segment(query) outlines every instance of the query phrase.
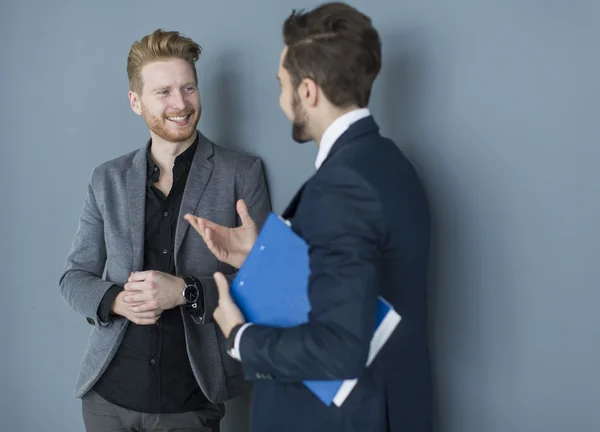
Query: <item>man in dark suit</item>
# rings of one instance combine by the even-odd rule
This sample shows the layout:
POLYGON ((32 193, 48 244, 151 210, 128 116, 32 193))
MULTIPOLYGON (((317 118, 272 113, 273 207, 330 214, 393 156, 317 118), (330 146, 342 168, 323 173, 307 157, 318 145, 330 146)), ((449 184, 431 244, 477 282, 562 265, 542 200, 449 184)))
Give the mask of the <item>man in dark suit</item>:
MULTIPOLYGON (((392 141, 382 137, 367 107, 373 82, 380 70, 381 58, 380 39, 369 18, 346 4, 332 2, 306 13, 292 14, 283 25, 285 47, 281 55, 278 77, 282 86, 280 106, 293 125, 293 138, 299 142, 316 141, 319 147, 315 175, 305 183, 282 215, 309 245, 311 275, 308 288, 311 310, 307 324, 289 328, 271 328, 247 323, 230 296, 227 281, 221 274, 215 274, 220 300, 214 316, 231 346, 231 355, 241 361, 246 377, 255 381, 253 431, 336 431, 377 432, 382 431, 427 432, 431 430, 430 362, 427 335, 426 279, 428 263, 429 217, 427 199, 415 170, 392 141), (375 320, 377 295, 389 301, 403 319, 371 366, 365 367, 375 320), (325 405, 300 382, 304 380, 337 380, 357 378, 359 382, 341 407, 325 405)), ((186 216, 218 259, 239 269, 256 239, 257 229, 244 204, 239 202, 238 209, 243 225, 236 229, 225 228, 203 218, 186 216)))

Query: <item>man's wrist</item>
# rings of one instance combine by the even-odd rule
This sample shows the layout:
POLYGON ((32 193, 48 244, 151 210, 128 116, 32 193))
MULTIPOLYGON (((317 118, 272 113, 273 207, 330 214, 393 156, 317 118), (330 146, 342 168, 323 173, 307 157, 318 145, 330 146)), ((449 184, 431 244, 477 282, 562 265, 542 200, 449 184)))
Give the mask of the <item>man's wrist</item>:
POLYGON ((121 291, 115 296, 110 309, 110 314, 108 315, 120 315, 117 309, 118 309, 119 295, 124 291, 121 291))
MULTIPOLYGON (((227 351, 230 356, 238 361, 242 361, 241 356, 240 348, 241 342, 241 338, 244 331, 249 327, 254 324, 250 322, 245 322, 247 323, 237 325, 233 328, 229 335, 231 339, 232 343, 231 347, 228 346, 228 350, 227 351)), ((229 341, 229 337, 227 340, 229 341)))
POLYGON ((226 343, 227 351, 229 351, 233 349, 235 344, 235 339, 237 334, 241 328, 244 324, 245 323, 241 323, 234 326, 226 339, 226 343))
POLYGON ((185 281, 183 277, 178 277, 179 283, 179 288, 178 293, 179 291, 177 307, 178 306, 182 306, 186 304, 186 300, 184 294, 185 287, 186 285, 185 281))
POLYGON ((111 316, 118 315, 115 310, 118 303, 117 299, 119 294, 123 292, 123 288, 115 284, 109 288, 103 297, 99 306, 98 311, 98 317, 101 322, 108 322, 111 316))

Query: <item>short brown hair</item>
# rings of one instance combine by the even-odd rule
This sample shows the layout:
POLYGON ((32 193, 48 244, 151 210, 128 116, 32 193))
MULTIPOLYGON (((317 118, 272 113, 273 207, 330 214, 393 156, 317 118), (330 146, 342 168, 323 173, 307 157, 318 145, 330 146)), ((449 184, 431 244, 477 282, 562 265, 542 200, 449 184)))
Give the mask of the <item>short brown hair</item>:
POLYGON ((294 11, 283 23, 283 38, 288 51, 282 65, 290 75, 295 89, 304 78, 310 78, 321 87, 328 100, 337 107, 345 107, 355 104, 361 107, 367 107, 373 83, 381 68, 381 42, 378 33, 371 23, 371 19, 354 8, 344 3, 335 2, 324 4, 308 12, 294 11))
POLYGON ((195 81, 197 85, 197 75, 195 64, 200 57, 201 47, 191 39, 175 31, 164 31, 161 29, 157 29, 152 34, 144 36, 141 40, 133 43, 130 50, 127 61, 127 71, 130 89, 139 94, 143 86, 141 75, 141 71, 144 66, 150 62, 167 60, 175 58, 187 61, 193 69, 195 81))

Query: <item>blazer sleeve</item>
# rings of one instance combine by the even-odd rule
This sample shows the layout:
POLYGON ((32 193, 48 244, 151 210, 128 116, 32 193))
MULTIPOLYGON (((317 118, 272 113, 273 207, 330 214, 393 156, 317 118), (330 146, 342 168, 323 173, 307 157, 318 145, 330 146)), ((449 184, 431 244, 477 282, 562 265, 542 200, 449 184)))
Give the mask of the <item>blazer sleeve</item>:
POLYGON ((380 201, 376 193, 359 173, 348 168, 337 167, 308 182, 296 214, 294 226, 309 245, 309 260, 311 272, 308 289, 311 311, 307 323, 293 328, 272 328, 256 325, 246 328, 240 338, 239 351, 247 379, 268 377, 280 381, 356 379, 365 367, 374 326, 380 272, 381 252, 385 232, 380 201))
POLYGON ((103 218, 96 200, 94 189, 94 178, 96 171, 93 172, 88 186, 87 193, 77 229, 66 262, 65 268, 59 282, 62 297, 70 308, 87 318, 89 323, 96 326, 109 324, 100 320, 98 316, 98 309, 105 294, 114 284, 101 278, 104 270, 106 259, 106 247, 104 237, 104 225, 103 218))
MULTIPOLYGON (((249 213, 259 229, 263 225, 271 210, 271 205, 265 178, 263 166, 260 159, 256 159, 248 171, 244 184, 240 198, 244 200, 248 208, 249 213)), ((204 311, 202 318, 202 323, 209 323, 214 322, 213 315, 218 303, 218 291, 214 279, 211 275, 210 277, 198 277, 203 287, 204 311)), ((231 284, 238 271, 225 275, 231 284)), ((238 216, 237 221, 237 226, 241 226, 241 221, 238 216)))

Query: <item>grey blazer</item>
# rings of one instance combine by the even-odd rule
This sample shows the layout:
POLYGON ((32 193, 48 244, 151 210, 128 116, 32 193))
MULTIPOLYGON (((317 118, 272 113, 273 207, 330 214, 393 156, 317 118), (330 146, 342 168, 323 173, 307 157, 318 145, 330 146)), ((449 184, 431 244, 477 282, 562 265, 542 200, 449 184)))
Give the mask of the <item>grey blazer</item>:
MULTIPOLYGON (((143 265, 145 210, 145 190, 147 178, 146 147, 99 165, 92 174, 79 224, 60 281, 61 294, 68 306, 81 315, 93 326, 74 392, 75 397, 82 397, 91 389, 107 368, 122 340, 129 321, 120 317, 107 324, 100 322, 96 312, 104 295, 113 284, 124 285, 132 271, 141 270, 143 265)), ((244 380, 241 364, 227 355, 224 337, 211 317, 219 299, 212 275, 216 270, 233 276, 235 269, 217 260, 208 249, 201 238, 182 217, 188 212, 230 227, 239 225, 235 204, 240 197, 247 203, 251 217, 261 226, 271 208, 260 159, 216 145, 198 132, 200 137, 183 196, 175 238, 175 262, 177 274, 196 276, 203 284, 205 312, 199 323, 192 320, 185 309, 181 308, 184 324, 188 355, 194 375, 201 389, 210 401, 219 403, 236 396, 250 388, 250 383, 244 380)))

